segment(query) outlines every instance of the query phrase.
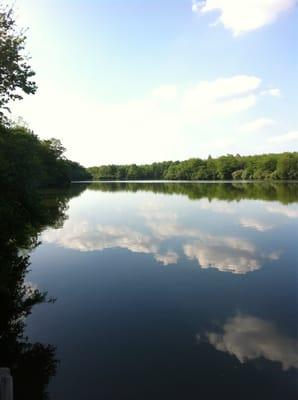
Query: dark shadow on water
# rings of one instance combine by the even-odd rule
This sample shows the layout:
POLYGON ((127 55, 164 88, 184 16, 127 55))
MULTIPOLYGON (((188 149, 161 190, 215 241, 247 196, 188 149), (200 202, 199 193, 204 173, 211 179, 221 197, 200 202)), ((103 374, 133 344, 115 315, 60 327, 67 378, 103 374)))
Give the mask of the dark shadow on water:
POLYGON ((26 281, 26 277, 30 264, 30 252, 39 245, 38 236, 47 227, 57 228, 63 225, 66 218, 67 203, 71 197, 79 195, 82 191, 82 187, 77 186, 58 191, 47 191, 47 193, 33 193, 26 197, 10 193, 2 193, 0 197, 0 333, 0 367, 10 367, 14 383, 14 400, 23 399, 48 399, 47 386, 51 378, 55 375, 58 361, 55 356, 56 348, 50 344, 38 343, 31 343, 25 335, 26 317, 31 314, 33 307, 37 304, 54 301, 46 292, 42 292, 32 284, 26 281))

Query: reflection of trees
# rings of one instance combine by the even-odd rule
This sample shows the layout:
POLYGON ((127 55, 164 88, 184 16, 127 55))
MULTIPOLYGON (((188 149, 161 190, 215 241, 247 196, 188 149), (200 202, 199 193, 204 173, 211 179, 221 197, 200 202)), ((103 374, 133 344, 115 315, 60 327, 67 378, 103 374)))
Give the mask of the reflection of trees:
POLYGON ((298 183, 294 182, 269 182, 250 182, 236 183, 232 182, 226 183, 210 183, 206 182, 202 183, 178 182, 107 182, 93 183, 88 187, 92 190, 106 191, 110 192, 125 191, 137 192, 140 191, 149 191, 155 193, 178 194, 185 195, 192 199, 208 198, 210 200, 215 199, 231 201, 234 200, 238 201, 244 199, 259 199, 269 201, 277 201, 286 204, 298 201, 298 183))
POLYGON ((65 212, 69 198, 80 193, 81 188, 77 186, 67 190, 56 192, 49 192, 44 195, 31 194, 30 198, 23 199, 10 193, 0 194, 0 220, 1 224, 0 239, 0 365, 11 369, 14 382, 15 399, 47 399, 46 387, 51 377, 55 374, 57 361, 55 357, 55 350, 54 346, 38 343, 30 343, 24 335, 25 319, 31 312, 33 306, 40 303, 52 301, 45 292, 43 293, 33 286, 24 281, 30 264, 28 252, 38 245, 38 236, 41 231, 48 226, 55 227, 60 226, 66 218, 65 212))

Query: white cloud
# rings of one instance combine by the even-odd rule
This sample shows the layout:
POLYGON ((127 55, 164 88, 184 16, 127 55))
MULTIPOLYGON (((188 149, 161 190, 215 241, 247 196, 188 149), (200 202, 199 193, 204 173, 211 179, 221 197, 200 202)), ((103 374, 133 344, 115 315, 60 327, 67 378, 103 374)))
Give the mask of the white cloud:
POLYGON ((167 250, 164 254, 160 250, 160 246, 162 239, 153 235, 148 235, 125 226, 108 225, 96 224, 90 221, 80 219, 78 220, 67 220, 62 229, 52 229, 43 233, 42 240, 48 243, 53 243, 62 247, 77 250, 82 252, 99 251, 114 248, 123 248, 135 253, 152 254, 155 260, 165 265, 174 264, 178 262, 179 258, 178 254, 171 250, 167 250))
POLYGON ((276 205, 266 206, 267 211, 271 213, 275 213, 283 215, 289 218, 298 218, 298 208, 296 205, 278 206, 276 205))
POLYGON ((202 81, 195 85, 186 89, 182 96, 182 113, 187 121, 195 123, 199 123, 209 119, 227 116, 244 111, 254 106, 257 100, 257 95, 256 90, 261 86, 261 79, 254 76, 240 75, 224 78, 220 78, 213 81, 202 81))
POLYGON ((228 241, 223 238, 215 238, 191 244, 184 245, 184 252, 187 257, 191 259, 196 259, 201 268, 215 268, 222 272, 230 272, 238 274, 244 274, 259 269, 261 265, 259 258, 255 255, 250 243, 248 243, 240 242, 236 238, 232 238, 228 241))
POLYGON ((267 95, 275 97, 279 97, 281 96, 281 92, 280 89, 276 88, 270 88, 272 89, 268 89, 261 92, 262 95, 267 95))
POLYGON ((67 221, 62 230, 52 230, 46 231, 43 235, 43 241, 50 243, 55 243, 63 247, 78 250, 84 252, 114 248, 118 247, 127 249, 132 252, 149 254, 152 253, 158 253, 158 244, 149 236, 133 230, 127 227, 104 225, 97 225, 95 226, 91 223, 81 220, 79 224, 75 222, 67 221))
MULTIPOLYGON (((270 260, 277 260, 279 259, 282 252, 281 250, 278 250, 273 252, 268 254, 267 257, 270 260)), ((266 258, 266 255, 265 256, 266 258)))
POLYGON ((153 90, 152 95, 154 97, 160 100, 165 101, 172 101, 176 99, 177 95, 177 87, 174 85, 166 85, 157 88, 153 90))
POLYGON ((224 201, 216 200, 211 200, 203 198, 199 201, 198 205, 200 209, 223 214, 233 214, 235 213, 235 209, 234 205, 232 205, 224 201))
POLYGON ((247 315, 238 315, 228 320, 224 325, 222 334, 211 332, 205 333, 210 344, 214 346, 217 350, 233 355, 242 363, 262 357, 270 361, 280 363, 283 370, 287 370, 292 367, 298 368, 298 341, 279 332, 273 323, 262 319, 247 315))
POLYGON ((169 250, 169 251, 166 252, 166 254, 156 254, 155 257, 156 260, 164 265, 175 264, 177 264, 179 257, 177 253, 169 250))
MULTIPOLYGON (((140 214, 144 219, 145 224, 150 229, 152 234, 156 241, 161 242, 174 238, 181 238, 182 245, 184 253, 189 259, 196 259, 201 268, 215 268, 223 272, 230 272, 238 274, 244 274, 261 268, 262 264, 265 259, 276 260, 281 256, 279 252, 266 254, 258 250, 252 242, 241 238, 217 236, 210 235, 196 228, 190 228, 178 222, 177 214, 163 208, 157 204, 150 204, 146 203, 141 207, 140 214)), ((230 205, 223 202, 214 200, 210 202, 206 199, 201 199, 198 204, 200 208, 209 211, 229 214, 233 214, 236 211, 230 205)), ((259 230, 265 230, 269 227, 255 220, 253 221, 244 221, 259 230)), ((161 261, 163 257, 155 257, 157 259, 161 261)))
POLYGON ((273 137, 268 140, 270 144, 271 143, 282 143, 293 142, 297 142, 298 144, 298 130, 296 131, 291 131, 285 134, 273 137))
POLYGON ((178 219, 178 215, 172 210, 162 206, 159 198, 137 206, 138 230, 124 222, 120 224, 98 222, 103 220, 103 215, 98 214, 97 221, 85 215, 75 215, 65 222, 63 229, 50 229, 44 232, 42 236, 43 241, 67 248, 77 250, 82 252, 99 251, 106 249, 121 248, 136 253, 151 254, 156 261, 164 265, 175 264, 180 260, 176 249, 179 242, 179 247, 183 249, 185 256, 192 260, 196 259, 201 268, 215 268, 221 271, 243 274, 259 269, 265 260, 277 260, 281 253, 276 251, 267 255, 259 249, 250 241, 241 238, 225 236, 214 236, 195 228, 189 226, 178 219))
POLYGON ((213 81, 202 81, 197 85, 193 89, 195 96, 200 98, 203 97, 207 99, 207 100, 211 99, 212 101, 239 95, 242 95, 257 89, 260 86, 261 80, 259 77, 246 75, 238 75, 227 78, 219 78, 213 81))
POLYGON ((246 133, 252 133, 261 131, 268 127, 273 126, 275 125, 275 121, 271 119, 265 118, 258 118, 258 119, 251 121, 247 123, 240 127, 240 130, 246 133))
POLYGON ((268 224, 254 218, 247 218, 244 217, 240 218, 240 223, 243 227, 248 228, 249 228, 262 232, 269 230, 273 228, 273 226, 272 224, 268 224))
POLYGON ((200 241, 184 245, 184 252, 187 257, 191 259, 196 259, 201 268, 215 268, 220 271, 225 272, 229 272, 237 274, 245 274, 260 269, 265 258, 266 259, 275 260, 279 258, 279 253, 272 253, 268 255, 259 252, 255 246, 250 242, 246 240, 232 237, 223 237, 217 236, 205 235, 200 238, 200 241))
POLYGON ((220 15, 215 24, 221 23, 227 29, 232 31, 235 36, 237 36, 243 33, 255 30, 275 21, 281 14, 293 8, 296 4, 296 0, 251 0, 247 1, 233 0, 204 0, 200 1, 193 1, 193 5, 192 8, 193 12, 205 14, 206 13, 216 11, 220 13, 220 15))
MULTIPOLYGON (((85 165, 95 165, 114 162, 120 163, 135 162, 149 162, 153 161, 180 158, 186 142, 193 147, 194 140, 192 128, 206 136, 208 129, 205 124, 223 123, 225 119, 233 117, 254 107, 261 95, 262 83, 259 77, 247 75, 236 75, 208 81, 201 81, 196 84, 163 86, 155 88, 142 98, 134 100, 115 103, 106 103, 95 100, 80 98, 73 94, 51 85, 44 86, 40 85, 37 95, 33 97, 28 97, 21 103, 15 103, 12 108, 14 116, 22 115, 32 129, 43 137, 57 137, 61 139, 64 145, 68 149, 67 156, 81 162, 85 165)), ((223 139, 210 135, 209 139, 210 143, 204 147, 203 141, 199 144, 207 152, 219 146, 222 151, 229 148, 229 144, 235 139, 235 135, 229 136, 225 135, 223 139)))
POLYGON ((176 237, 189 238, 198 238, 202 233, 197 229, 189 228, 177 223, 177 214, 173 212, 163 209, 159 204, 145 203, 140 209, 139 213, 144 219, 145 224, 150 230, 153 236, 160 241, 163 241, 172 238, 176 237))

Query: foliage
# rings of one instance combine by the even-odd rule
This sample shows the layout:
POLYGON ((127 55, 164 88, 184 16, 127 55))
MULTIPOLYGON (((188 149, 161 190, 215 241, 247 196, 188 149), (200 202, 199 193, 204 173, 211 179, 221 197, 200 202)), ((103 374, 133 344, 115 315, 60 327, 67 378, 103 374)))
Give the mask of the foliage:
POLYGON ((23 30, 18 31, 12 8, 0 6, 0 134, 0 180, 3 190, 11 192, 16 200, 21 202, 29 198, 29 194, 39 188, 44 187, 65 185, 72 180, 90 179, 89 173, 77 163, 67 160, 63 155, 65 150, 59 140, 53 138, 48 140, 41 140, 26 127, 13 124, 6 118, 5 113, 8 109, 7 105, 11 101, 22 98, 22 93, 33 94, 36 90, 36 85, 31 79, 34 75, 24 51, 26 37, 23 30))
POLYGON ((4 110, 9 110, 7 105, 11 100, 22 99, 22 93, 31 94, 35 93, 36 89, 36 85, 32 78, 35 74, 28 63, 28 58, 25 53, 24 50, 26 39, 24 30, 17 30, 12 8, 0 6, 0 82, 0 120, 4 118, 4 110))
POLYGON ((95 166, 88 169, 94 180, 233 180, 286 179, 293 180, 298 179, 298 152, 293 153, 271 154, 267 154, 250 156, 230 155, 230 154, 214 159, 210 156, 205 160, 197 158, 193 158, 185 161, 172 161, 141 165, 106 165, 97 167, 95 166))
POLYGON ((28 129, 20 126, 5 126, 0 123, 0 179, 2 190, 14 194, 15 199, 21 201, 28 199, 31 193, 40 188, 57 186, 61 186, 69 183, 73 180, 77 180, 90 179, 90 175, 82 166, 75 162, 66 159, 63 155, 64 149, 59 140, 55 139, 45 140, 41 140, 28 129))
POLYGON ((277 176, 282 179, 297 180, 298 178, 298 160, 297 153, 285 153, 277 160, 276 173, 277 176))

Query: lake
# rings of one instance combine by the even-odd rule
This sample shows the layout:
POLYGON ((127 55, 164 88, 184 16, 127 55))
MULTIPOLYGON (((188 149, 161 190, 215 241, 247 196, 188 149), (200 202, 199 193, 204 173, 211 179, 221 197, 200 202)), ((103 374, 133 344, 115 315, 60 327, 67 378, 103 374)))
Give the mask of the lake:
POLYGON ((88 184, 72 184, 77 192, 65 200, 65 218, 53 227, 43 228, 39 234, 40 244, 30 254, 30 269, 25 279, 32 287, 47 291, 56 301, 35 306, 26 323, 26 333, 31 341, 53 345, 58 362, 56 374, 51 380, 47 389, 51 400, 116 399, 263 399, 297 399, 298 338, 297 334, 298 198, 298 183, 209 183, 103 182, 88 184))

